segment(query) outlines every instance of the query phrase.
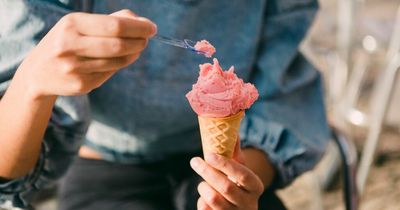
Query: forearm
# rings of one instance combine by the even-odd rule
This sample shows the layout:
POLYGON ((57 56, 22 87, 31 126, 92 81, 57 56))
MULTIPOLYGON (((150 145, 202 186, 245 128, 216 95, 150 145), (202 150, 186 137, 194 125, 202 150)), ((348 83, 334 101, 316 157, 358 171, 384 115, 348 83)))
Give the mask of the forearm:
POLYGON ((272 165, 272 164, 268 159, 264 152, 255 148, 250 147, 248 148, 244 148, 242 151, 244 156, 244 160, 247 167, 253 171, 261 180, 263 183, 265 188, 269 187, 275 175, 275 170, 272 165))
POLYGON ((38 97, 34 92, 32 87, 28 87, 22 72, 17 72, 5 94, 0 101, 0 176, 4 179, 13 179, 27 174, 35 165, 39 156, 41 145, 41 141, 48 123, 56 97, 55 96, 47 97, 38 97))
POLYGON ((32 169, 37 161, 42 139, 49 120, 54 103, 57 95, 68 96, 83 95, 100 86, 119 70, 129 65, 138 59, 141 53, 145 48, 150 37, 157 33, 157 26, 148 19, 138 17, 132 12, 128 10, 122 10, 110 15, 79 13, 71 13, 61 18, 29 54, 19 68, 9 88, 0 103, 0 177, 13 178, 24 175, 32 169))

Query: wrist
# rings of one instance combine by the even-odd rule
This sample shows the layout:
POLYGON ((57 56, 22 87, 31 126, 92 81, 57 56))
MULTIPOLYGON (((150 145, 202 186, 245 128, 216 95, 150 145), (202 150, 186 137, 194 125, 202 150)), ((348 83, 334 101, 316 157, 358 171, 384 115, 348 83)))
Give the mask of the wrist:
POLYGON ((274 168, 264 151, 262 151, 253 147, 249 147, 247 148, 243 148, 242 151, 244 157, 245 165, 255 173, 260 179, 263 183, 265 188, 269 187, 271 184, 274 177, 276 173, 274 168))
POLYGON ((14 91, 18 92, 19 97, 26 100, 33 102, 46 103, 54 103, 57 97, 57 95, 53 95, 47 94, 43 91, 41 90, 40 85, 33 82, 33 77, 25 72, 25 69, 21 68, 19 68, 16 72, 13 78, 9 87, 10 91, 14 91))
POLYGON ((25 79, 28 75, 24 75, 17 71, 0 102, 0 123, 1 127, 0 138, 1 147, 0 148, 0 177, 4 180, 21 177, 29 173, 34 167, 39 157, 41 146, 41 142, 48 124, 56 98, 56 96, 43 96, 33 89, 25 79))

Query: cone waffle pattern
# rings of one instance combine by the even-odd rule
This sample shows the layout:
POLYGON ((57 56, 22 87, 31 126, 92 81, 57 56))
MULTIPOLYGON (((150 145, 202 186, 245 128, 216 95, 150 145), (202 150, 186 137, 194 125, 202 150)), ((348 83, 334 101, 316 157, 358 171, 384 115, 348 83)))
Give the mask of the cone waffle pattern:
POLYGON ((231 116, 223 118, 214 118, 198 117, 199 122, 202 141, 203 153, 205 154, 209 152, 215 153, 230 158, 232 158, 237 139, 241 121, 244 115, 243 111, 231 116))

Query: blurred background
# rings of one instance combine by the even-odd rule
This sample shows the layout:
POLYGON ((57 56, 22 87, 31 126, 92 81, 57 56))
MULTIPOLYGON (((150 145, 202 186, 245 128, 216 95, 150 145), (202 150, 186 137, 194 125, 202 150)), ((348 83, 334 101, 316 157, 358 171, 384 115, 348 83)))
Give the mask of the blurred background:
MULTIPOLYGON (((326 154, 316 169, 302 176, 289 187, 279 191, 279 195, 284 201, 290 210, 328 210, 351 209, 372 210, 400 210, 400 86, 395 85, 400 82, 397 72, 400 61, 400 0, 320 0, 321 8, 316 20, 301 48, 303 52, 322 73, 325 80, 326 102, 329 119, 332 125, 337 128, 337 134, 343 137, 341 148, 333 141, 329 146, 326 154), (358 165, 354 163, 358 156, 358 165), (345 205, 345 197, 347 200, 347 209, 345 205), (347 193, 344 198, 345 189, 347 193)), ((39 210, 56 210, 56 200, 49 198, 44 193, 36 205, 39 210)))
MULTIPOLYGON (((353 173, 355 186, 359 195, 359 210, 381 210, 400 209, 400 90, 400 86, 396 85, 400 80, 397 73, 399 65, 400 29, 400 0, 320 0, 321 7, 317 19, 302 46, 302 50, 324 75, 326 95, 326 102, 330 122, 354 144, 359 163, 355 168, 357 173, 353 173)), ((330 145, 326 155, 315 170, 304 175, 289 187, 279 192, 289 209, 325 209, 334 210, 345 209, 343 198, 343 188, 352 186, 344 186, 342 168, 336 167, 341 165, 335 146, 330 145)), ((346 196, 353 200, 357 196, 346 196)))

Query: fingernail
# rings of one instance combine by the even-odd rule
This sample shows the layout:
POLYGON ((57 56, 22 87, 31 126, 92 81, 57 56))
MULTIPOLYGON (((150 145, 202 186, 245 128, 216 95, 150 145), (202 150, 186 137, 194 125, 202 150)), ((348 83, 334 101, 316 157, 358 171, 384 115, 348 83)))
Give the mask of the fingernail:
POLYGON ((194 158, 192 158, 190 162, 191 167, 193 168, 197 168, 199 166, 200 162, 198 158, 196 157, 194 158))
POLYGON ((153 37, 156 33, 157 35, 158 27, 155 23, 152 22, 153 27, 153 31, 152 35, 153 37))

